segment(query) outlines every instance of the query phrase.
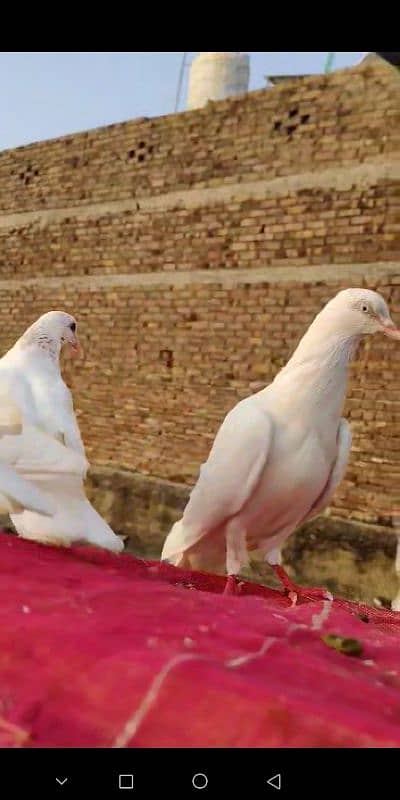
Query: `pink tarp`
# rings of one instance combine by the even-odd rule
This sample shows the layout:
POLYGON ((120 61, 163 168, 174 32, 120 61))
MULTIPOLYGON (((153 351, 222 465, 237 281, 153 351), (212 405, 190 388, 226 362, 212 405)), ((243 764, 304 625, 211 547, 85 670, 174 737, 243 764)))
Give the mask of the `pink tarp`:
POLYGON ((293 608, 280 593, 253 584, 243 583, 239 597, 222 596, 224 580, 136 559, 129 555, 115 556, 93 549, 53 549, 0 533, 0 747, 400 747, 400 614, 370 609, 344 601, 303 603, 293 608), (359 654, 347 655, 333 648, 320 637, 328 634, 355 639, 359 654))

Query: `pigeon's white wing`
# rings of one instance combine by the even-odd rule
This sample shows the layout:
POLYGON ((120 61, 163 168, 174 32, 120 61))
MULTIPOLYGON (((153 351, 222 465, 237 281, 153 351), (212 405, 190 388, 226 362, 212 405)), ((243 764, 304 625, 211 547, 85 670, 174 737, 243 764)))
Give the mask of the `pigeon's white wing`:
POLYGON ((52 516, 55 512, 55 506, 51 494, 46 491, 46 480, 49 475, 61 482, 68 476, 76 476, 79 488, 89 465, 85 458, 66 447, 47 434, 31 426, 22 426, 15 421, 10 425, 11 405, 6 408, 3 404, 0 408, 0 414, 3 418, 3 422, 0 426, 0 496, 0 506, 6 512, 15 512, 24 509, 52 516), (4 424, 7 416, 9 424, 4 424))
POLYGON ((42 353, 38 359, 38 354, 13 348, 0 360, 0 420, 3 395, 6 394, 18 408, 21 414, 23 422, 41 429, 52 435, 67 446, 84 456, 85 450, 76 418, 71 393, 60 374, 53 374, 43 369, 42 353))
POLYGON ((5 380, 0 382, 0 507, 3 513, 25 509, 40 512, 45 515, 53 515, 55 508, 51 498, 27 480, 23 475, 19 474, 16 465, 17 457, 20 452, 23 436, 22 415, 20 407, 11 399, 10 386, 12 382, 5 380))
POLYGON ((196 541, 202 533, 214 529, 230 517, 238 513, 254 492, 267 462, 273 430, 272 421, 266 412, 250 397, 239 403, 226 417, 216 437, 207 462, 202 465, 197 483, 192 492, 182 518, 183 527, 190 532, 190 540, 196 541))
POLYGON ((302 523, 303 524, 320 514, 329 504, 335 492, 343 478, 347 467, 352 441, 352 436, 349 424, 346 419, 342 418, 339 424, 337 442, 337 456, 325 488, 308 513, 302 523))
POLYGON ((76 417, 71 393, 66 385, 61 380, 61 387, 59 395, 59 402, 57 405, 57 417, 60 421, 60 428, 65 445, 79 453, 85 456, 85 450, 76 417))
POLYGON ((41 428, 42 424, 37 409, 34 396, 30 385, 23 373, 14 367, 10 367, 9 361, 4 358, 0 360, 0 429, 4 426, 24 423, 41 428))
POLYGON ((45 421, 45 429, 68 447, 84 456, 85 452, 74 410, 72 394, 60 376, 55 382, 39 374, 31 374, 29 378, 39 415, 45 421))
MULTIPOLYGON (((121 540, 101 517, 86 498, 83 480, 89 465, 85 457, 59 442, 49 435, 26 426, 19 438, 19 451, 14 453, 14 464, 19 473, 41 490, 46 492, 55 506, 55 514, 49 519, 42 517, 30 510, 11 514, 11 519, 18 533, 23 537, 53 544, 69 544, 75 541, 85 541, 118 553, 124 548, 121 540)), ((4 443, 8 438, 9 455, 14 444, 9 437, 4 437, 4 443)))
POLYGON ((67 447, 50 435, 32 426, 24 425, 19 436, 5 434, 0 440, 0 461, 10 463, 16 471, 25 478, 40 479, 41 475, 59 476, 61 481, 63 475, 76 475, 81 483, 87 472, 89 464, 85 457, 79 453, 67 447))
POLYGON ((35 399, 29 383, 20 372, 0 369, 0 462, 10 465, 17 470, 20 474, 41 472, 72 473, 81 476, 85 475, 89 465, 84 454, 68 448, 48 433, 31 422, 32 410, 35 406, 35 399))
POLYGON ((56 509, 50 497, 21 476, 11 467, 4 463, 0 463, 0 511, 3 513, 11 513, 26 509, 32 511, 40 513, 46 516, 51 516, 55 513, 56 509))
POLYGON ((0 508, 9 513, 17 533, 23 537, 46 543, 69 544, 75 541, 86 541, 119 553, 123 548, 123 543, 96 511, 86 498, 83 481, 89 467, 73 411, 72 399, 66 386, 60 390, 60 385, 48 386, 42 381, 37 385, 34 378, 32 383, 25 380, 25 376, 15 371, 0 369, 0 508), (49 425, 50 433, 30 423, 29 408, 31 403, 40 409, 41 424, 49 425))

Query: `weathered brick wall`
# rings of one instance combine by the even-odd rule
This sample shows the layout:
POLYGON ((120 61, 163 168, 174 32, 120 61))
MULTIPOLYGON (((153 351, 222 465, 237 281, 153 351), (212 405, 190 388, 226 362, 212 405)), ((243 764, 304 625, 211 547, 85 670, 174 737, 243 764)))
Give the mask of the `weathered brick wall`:
POLYGON ((399 79, 396 72, 383 63, 288 82, 269 90, 262 90, 207 106, 203 109, 165 117, 128 122, 0 153, 0 209, 5 212, 53 208, 152 196, 190 187, 208 187, 320 170, 326 167, 382 161, 398 150, 400 135, 399 79))
MULTIPOLYGON (((0 329, 0 351, 4 351, 33 319, 50 308, 63 308, 77 315, 86 356, 66 374, 74 392, 82 431, 92 462, 188 484, 194 479, 225 413, 238 399, 268 383, 288 357, 317 310, 341 287, 364 284, 382 291, 400 322, 399 228, 400 224, 400 79, 389 67, 377 65, 292 82, 210 106, 202 110, 153 120, 132 122, 0 154, 0 307, 4 325, 0 329)), ((362 521, 390 525, 398 494, 400 471, 400 349, 382 337, 364 344, 354 369, 347 409, 355 436, 350 466, 334 501, 333 513, 362 521)))
MULTIPOLYGON (((134 209, 115 214, 105 213, 90 218, 71 215, 60 219, 45 221, 38 217, 27 220, 15 220, 15 225, 0 227, 0 277, 39 275, 43 276, 86 275, 183 271, 201 269, 252 269, 269 265, 299 266, 392 260, 397 258, 399 252, 400 184, 400 161, 397 169, 399 180, 369 178, 373 185, 333 188, 328 185, 297 189, 283 184, 275 196, 268 196, 267 186, 260 197, 248 197, 245 187, 239 186, 241 196, 234 199, 228 194, 226 201, 206 195, 207 204, 187 208, 138 211, 134 209)), ((349 179, 346 172, 340 176, 343 184, 349 179)))

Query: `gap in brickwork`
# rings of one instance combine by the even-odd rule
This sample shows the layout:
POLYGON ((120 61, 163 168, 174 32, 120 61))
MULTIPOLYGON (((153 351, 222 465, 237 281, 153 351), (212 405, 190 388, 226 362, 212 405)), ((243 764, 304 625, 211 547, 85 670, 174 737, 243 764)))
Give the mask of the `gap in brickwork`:
POLYGON ((143 141, 139 141, 137 148, 130 149, 127 153, 127 161, 131 161, 135 163, 142 163, 148 160, 148 157, 152 155, 154 151, 154 145, 148 145, 143 141))
POLYGON ((310 121, 311 117, 311 113, 302 113, 298 106, 296 106, 288 109, 285 115, 278 119, 273 120, 272 134, 287 135, 290 139, 294 133, 301 127, 306 126, 310 121))
MULTIPOLYGON (((28 164, 27 167, 18 173, 18 177, 21 182, 26 186, 30 184, 34 178, 39 177, 39 169, 35 168, 30 164, 28 164)), ((13 175, 15 174, 15 170, 11 170, 10 174, 13 175)))
POLYGON ((167 368, 172 368, 174 364, 173 351, 169 349, 165 349, 160 351, 160 359, 164 364, 167 368))

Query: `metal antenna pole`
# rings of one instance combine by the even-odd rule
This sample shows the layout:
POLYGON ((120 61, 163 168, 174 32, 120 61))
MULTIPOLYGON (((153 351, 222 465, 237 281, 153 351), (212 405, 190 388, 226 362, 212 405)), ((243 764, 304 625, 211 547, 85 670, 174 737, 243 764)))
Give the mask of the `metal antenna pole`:
POLYGON ((186 62, 186 60, 188 53, 184 51, 181 64, 178 81, 175 105, 175 110, 174 108, 175 113, 178 111, 180 100, 182 88, 184 73, 186 62))
POLYGON ((325 73, 329 73, 331 71, 332 65, 334 61, 335 55, 335 53, 328 53, 328 54, 325 65, 324 71, 325 73))

